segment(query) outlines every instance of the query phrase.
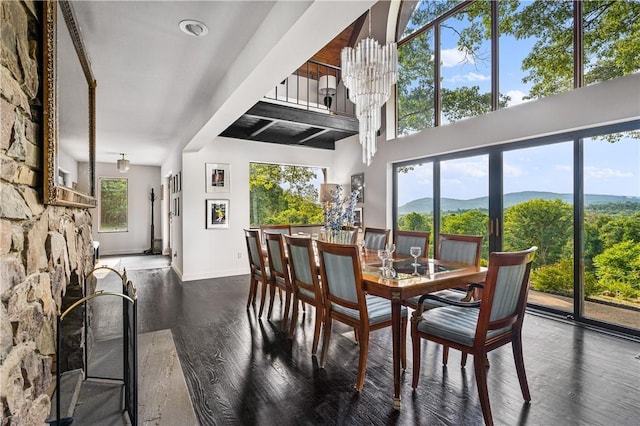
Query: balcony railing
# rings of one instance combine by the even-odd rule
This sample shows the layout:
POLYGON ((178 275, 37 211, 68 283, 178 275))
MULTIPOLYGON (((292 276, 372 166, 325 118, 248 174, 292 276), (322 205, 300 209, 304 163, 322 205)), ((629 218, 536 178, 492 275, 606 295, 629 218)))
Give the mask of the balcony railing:
POLYGON ((325 114, 333 114, 349 116, 355 116, 354 104, 347 97, 347 91, 342 82, 340 68, 332 65, 310 60, 266 94, 264 100, 268 102, 299 108, 325 114))

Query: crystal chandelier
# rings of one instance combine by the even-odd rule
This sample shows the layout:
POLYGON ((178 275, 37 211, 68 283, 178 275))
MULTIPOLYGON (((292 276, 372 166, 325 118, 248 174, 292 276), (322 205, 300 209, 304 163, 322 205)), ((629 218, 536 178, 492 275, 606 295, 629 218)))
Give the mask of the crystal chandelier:
POLYGON ((359 121, 359 139, 362 146, 363 163, 370 165, 372 158, 376 151, 376 139, 377 133, 381 126, 381 107, 389 99, 392 85, 397 82, 397 43, 389 43, 383 46, 373 39, 369 37, 360 41, 355 48, 346 47, 341 51, 342 74, 344 86, 349 90, 348 94, 349 98, 356 106, 356 115, 359 121))

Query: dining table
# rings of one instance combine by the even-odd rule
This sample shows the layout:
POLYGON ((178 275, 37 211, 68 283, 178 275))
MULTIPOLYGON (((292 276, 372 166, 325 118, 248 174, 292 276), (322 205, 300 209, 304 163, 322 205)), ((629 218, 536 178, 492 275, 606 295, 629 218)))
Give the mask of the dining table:
POLYGON ((406 301, 413 297, 441 290, 467 286, 467 284, 483 282, 486 277, 487 268, 478 266, 445 262, 428 258, 417 258, 417 266, 414 266, 415 261, 413 257, 397 255, 392 258, 391 263, 395 271, 394 277, 386 278, 390 275, 382 274, 381 261, 376 250, 369 250, 363 249, 361 253, 362 273, 362 286, 367 293, 391 300, 393 363, 393 408, 397 410, 401 408, 400 382, 401 372, 401 310, 406 301))

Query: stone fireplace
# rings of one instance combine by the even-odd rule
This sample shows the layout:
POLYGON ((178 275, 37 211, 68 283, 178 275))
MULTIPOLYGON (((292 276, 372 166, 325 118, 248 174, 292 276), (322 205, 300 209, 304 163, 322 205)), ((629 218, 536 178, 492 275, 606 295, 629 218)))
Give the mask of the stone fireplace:
MULTIPOLYGON (((85 284, 85 276, 93 269, 92 221, 91 210, 49 206, 42 203, 43 141, 41 128, 42 110, 42 73, 39 59, 42 51, 41 30, 42 4, 32 1, 4 1, 0 3, 2 22, 2 36, 0 42, 0 301, 0 423, 22 425, 43 424, 49 414, 51 404, 52 368, 55 352, 56 315, 82 296, 84 286, 89 285, 89 294, 95 287, 95 280, 85 284)), ((78 307, 65 322, 61 362, 62 370, 83 368, 84 348, 82 309, 78 307)))

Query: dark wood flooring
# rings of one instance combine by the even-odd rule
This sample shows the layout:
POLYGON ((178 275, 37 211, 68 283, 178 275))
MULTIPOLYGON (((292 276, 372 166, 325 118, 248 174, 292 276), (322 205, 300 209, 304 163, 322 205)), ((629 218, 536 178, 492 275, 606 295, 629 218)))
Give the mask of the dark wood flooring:
MULTIPOLYGON (((451 351, 448 368, 441 366, 441 348, 433 343, 423 344, 423 363, 419 389, 414 393, 411 388, 411 358, 402 382, 402 411, 392 410, 391 342, 389 329, 372 333, 364 391, 354 391, 358 351, 351 329, 335 324, 326 368, 321 370, 310 352, 313 334, 313 309, 308 307, 293 340, 288 340, 280 331, 281 306, 277 298, 272 321, 257 318, 257 308, 245 309, 249 276, 242 276, 181 283, 169 268, 129 272, 139 290, 139 333, 167 328, 171 329, 198 419, 202 425, 477 425, 482 423, 471 358, 466 369, 459 368, 459 352, 451 351)), ((640 343, 582 327, 530 313, 524 323, 524 357, 532 398, 531 404, 524 403, 520 392, 510 346, 490 352, 489 394, 495 423, 505 425, 640 425, 640 343)))

